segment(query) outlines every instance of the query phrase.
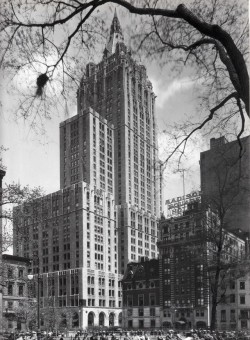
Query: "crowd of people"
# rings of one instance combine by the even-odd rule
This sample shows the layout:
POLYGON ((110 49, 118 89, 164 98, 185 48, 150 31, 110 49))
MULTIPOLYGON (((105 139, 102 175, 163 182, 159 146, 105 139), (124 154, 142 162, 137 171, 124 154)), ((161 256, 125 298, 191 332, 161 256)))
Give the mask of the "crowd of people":
POLYGON ((233 332, 235 331, 228 332, 224 331, 224 332, 204 330, 176 331, 172 330, 158 331, 128 331, 124 331, 111 333, 107 331, 99 332, 88 332, 78 331, 73 335, 67 336, 63 334, 55 334, 51 332, 45 333, 47 332, 37 335, 35 332, 17 335, 14 339, 10 338, 7 340, 231 340, 250 340, 250 335, 246 332, 233 332))

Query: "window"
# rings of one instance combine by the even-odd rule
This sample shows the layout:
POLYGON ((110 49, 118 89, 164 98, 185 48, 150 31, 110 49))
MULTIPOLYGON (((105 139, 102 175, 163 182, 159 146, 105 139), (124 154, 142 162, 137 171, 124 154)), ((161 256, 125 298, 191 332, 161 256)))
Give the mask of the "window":
POLYGON ((245 290, 245 283, 246 282, 242 281, 240 283, 240 290, 245 290))
POLYGON ((13 295, 13 286, 14 285, 10 284, 8 286, 8 295, 11 296, 13 295))
POLYGON ((221 310, 221 322, 226 322, 226 310, 221 310))
POLYGON ((13 278, 13 269, 12 268, 8 268, 8 278, 13 278))
POLYGON ((164 300, 164 305, 168 307, 172 306, 171 305, 171 300, 166 300, 165 302, 164 300))
POLYGON ((150 296, 150 304, 151 306, 155 305, 155 295, 153 294, 151 295, 150 296))
POLYGON ((143 329, 144 327, 144 320, 139 320, 139 329, 143 329))
POLYGON ((245 304, 245 296, 243 295, 241 296, 240 297, 240 304, 245 304))
POLYGON ((18 294, 19 296, 23 296, 24 290, 24 286, 23 285, 19 285, 18 288, 18 294))
POLYGON ((132 305, 133 307, 133 297, 129 295, 128 297, 127 295, 127 306, 131 307, 132 305))
POLYGON ((145 316, 144 315, 144 309, 143 308, 139 308, 138 313, 139 317, 145 316))
POLYGON ((144 295, 139 295, 138 298, 138 306, 143 306, 144 304, 144 295))
POLYGON ((245 320, 249 319, 248 314, 248 310, 240 310, 240 319, 247 319, 245 320))
POLYGON ((19 278, 23 278, 23 269, 19 269, 19 270, 18 274, 19 278))
POLYGON ((202 305, 200 306, 204 305, 204 300, 205 299, 202 298, 198 299, 198 305, 202 305))
POLYGON ((155 308, 150 308, 150 316, 153 317, 155 316, 155 308))
POLYGON ((235 315, 235 310, 230 310, 230 320, 231 322, 234 321, 232 322, 236 321, 236 316, 235 318, 236 313, 235 315))

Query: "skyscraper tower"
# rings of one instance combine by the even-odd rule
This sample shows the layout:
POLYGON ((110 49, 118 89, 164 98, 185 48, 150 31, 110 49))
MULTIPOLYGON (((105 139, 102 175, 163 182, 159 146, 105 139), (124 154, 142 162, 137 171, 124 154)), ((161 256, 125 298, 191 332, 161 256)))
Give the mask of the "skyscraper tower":
MULTIPOLYGON (((143 256, 156 257, 157 219, 162 211, 161 200, 160 164, 158 156, 155 115, 155 96, 151 83, 148 79, 145 66, 138 64, 132 57, 125 44, 121 27, 116 12, 110 28, 110 34, 103 55, 102 61, 98 64, 90 63, 86 66, 86 71, 82 79, 78 94, 78 114, 91 107, 110 123, 114 125, 114 190, 115 202, 118 207, 118 221, 120 249, 119 259, 120 269, 123 274, 127 262, 137 260, 143 256)), ((65 184, 69 185, 71 179, 67 178, 65 184)), ((63 186, 62 169, 61 170, 61 186, 63 186)), ((83 177, 80 171, 79 176, 83 177)), ((107 177, 107 172, 103 175, 107 177)))
POLYGON ((16 213, 25 211, 22 221, 14 230, 14 254, 39 259, 34 268, 35 272, 40 272, 42 276, 43 305, 45 309, 47 298, 52 294, 57 308, 70 307, 76 315, 71 320, 79 320, 78 327, 121 325, 121 314, 122 300, 120 280, 128 262, 138 260, 142 257, 154 258, 157 254, 157 245, 158 220, 161 209, 161 186, 154 112, 155 97, 144 66, 136 64, 125 45, 120 24, 116 12, 111 25, 109 37, 103 53, 102 61, 98 64, 88 63, 77 94, 78 114, 60 123, 60 190, 41 198, 30 204, 17 208, 16 213))

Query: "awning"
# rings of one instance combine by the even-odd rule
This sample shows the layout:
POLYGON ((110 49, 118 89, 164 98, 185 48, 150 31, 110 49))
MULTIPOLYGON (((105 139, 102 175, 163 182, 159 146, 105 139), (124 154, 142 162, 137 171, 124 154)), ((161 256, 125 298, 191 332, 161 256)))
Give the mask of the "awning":
POLYGON ((181 320, 177 321, 176 322, 180 324, 185 324, 187 322, 183 321, 179 321, 181 320))

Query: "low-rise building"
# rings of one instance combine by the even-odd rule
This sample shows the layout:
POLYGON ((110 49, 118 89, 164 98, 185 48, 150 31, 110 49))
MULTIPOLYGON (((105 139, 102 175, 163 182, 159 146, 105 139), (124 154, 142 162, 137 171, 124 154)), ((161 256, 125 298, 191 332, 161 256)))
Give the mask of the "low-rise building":
POLYGON ((224 302, 220 303, 217 308, 217 328, 221 330, 237 330, 242 331, 250 329, 250 276, 247 272, 246 275, 243 275, 239 278, 233 277, 229 284, 224 302))
POLYGON ((3 332, 13 332, 16 330, 26 330, 28 325, 26 324, 26 320, 23 313, 20 312, 23 306, 29 299, 29 283, 27 276, 30 263, 29 259, 23 257, 10 255, 8 254, 2 254, 2 261, 3 299, 3 332))
POLYGON ((159 259, 154 259, 142 258, 140 263, 132 262, 128 264, 122 281, 123 293, 123 327, 129 329, 143 329, 160 327, 161 325, 160 291, 159 276, 159 259))

